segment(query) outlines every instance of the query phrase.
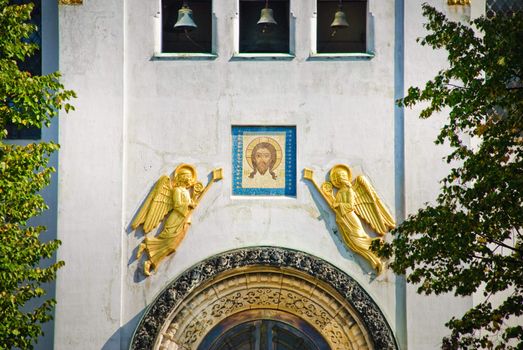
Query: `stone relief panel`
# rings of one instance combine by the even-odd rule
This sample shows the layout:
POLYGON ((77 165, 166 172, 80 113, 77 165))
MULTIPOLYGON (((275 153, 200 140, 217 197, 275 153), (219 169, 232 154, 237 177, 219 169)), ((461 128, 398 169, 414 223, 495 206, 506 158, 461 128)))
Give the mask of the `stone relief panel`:
POLYGON ((160 349, 173 341, 183 349, 195 349, 205 335, 222 320, 237 313, 248 310, 265 309, 283 311, 299 317, 307 322, 326 338, 332 349, 340 350, 355 349, 370 349, 367 345, 369 341, 360 329, 361 327, 347 311, 345 318, 337 317, 341 311, 350 308, 349 304, 340 302, 322 290, 315 280, 307 281, 307 276, 296 277, 295 272, 288 271, 284 272, 280 269, 268 269, 264 267, 254 267, 244 271, 238 271, 238 275, 229 276, 219 281, 215 280, 201 291, 197 291, 194 298, 189 297, 181 307, 174 311, 174 317, 167 328, 169 336, 159 342, 160 349), (176 333, 172 333, 171 329, 177 329, 176 333), (365 344, 359 347, 358 343, 365 344))
POLYGON ((334 349, 398 349, 393 333, 377 305, 356 281, 342 271, 322 260, 304 253, 287 249, 271 247, 253 247, 226 252, 210 258, 183 273, 165 289, 147 310, 136 331, 131 344, 131 349, 192 349, 197 347, 200 340, 215 324, 229 315, 251 308, 280 310, 300 317, 320 332, 334 349))

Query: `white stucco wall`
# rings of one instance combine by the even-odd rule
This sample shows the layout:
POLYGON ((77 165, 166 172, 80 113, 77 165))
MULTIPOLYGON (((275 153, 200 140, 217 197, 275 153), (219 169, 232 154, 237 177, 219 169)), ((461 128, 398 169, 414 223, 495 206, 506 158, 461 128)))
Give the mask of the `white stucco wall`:
MULTIPOLYGON (((193 225, 177 253, 163 263, 156 276, 141 281, 135 261, 129 265, 124 296, 124 322, 134 319, 174 277, 195 263, 217 253, 242 246, 269 245, 288 247, 308 252, 335 264, 352 275, 366 287, 390 319, 394 319, 394 292, 393 277, 388 275, 370 283, 368 264, 348 252, 332 232, 333 218, 321 201, 317 201, 327 220, 323 219, 309 189, 301 179, 301 169, 306 166, 316 168, 319 180, 331 166, 339 162, 346 162, 371 178, 378 191, 389 205, 393 205, 393 132, 393 67, 392 52, 393 4, 371 8, 379 25, 376 29, 376 57, 370 61, 308 61, 310 49, 310 20, 313 10, 313 2, 291 2, 291 10, 296 20, 296 58, 291 61, 230 61, 234 50, 233 19, 237 10, 234 1, 214 4, 218 35, 218 58, 213 61, 150 61, 155 46, 151 37, 159 2, 130 1, 128 5, 126 60, 127 92, 126 212, 127 222, 131 221, 152 185, 162 173, 171 173, 179 162, 193 162, 204 176, 214 167, 224 167, 225 180, 215 184, 193 217, 193 225), (297 151, 298 189, 297 198, 232 198, 231 191, 231 125, 296 125, 298 142, 297 151)), ((142 237, 128 234, 127 256, 131 258, 142 237)), ((137 324, 133 322, 126 327, 124 339, 128 339, 137 324)))
POLYGON ((58 235, 63 243, 57 256, 67 264, 59 272, 57 283, 57 297, 60 301, 56 309, 55 349, 117 349, 120 343, 117 331, 121 323, 122 281, 122 257, 121 252, 123 225, 122 215, 123 205, 123 120, 124 102, 123 51, 124 43, 123 26, 124 12, 123 1, 85 1, 83 6, 61 6, 59 15, 60 21, 60 67, 65 85, 75 90, 80 97, 75 102, 76 112, 61 119, 59 138, 62 145, 59 158, 59 173, 60 177, 58 219, 58 235))
MULTIPOLYGON (((295 20, 295 58, 287 61, 234 60, 234 24, 237 8, 237 1, 215 1, 214 10, 217 27, 217 60, 157 60, 153 58, 160 0, 85 0, 82 6, 61 6, 60 11, 60 65, 65 85, 79 93, 75 112, 60 123, 59 196, 58 236, 64 242, 58 257, 67 261, 58 278, 55 349, 126 349, 143 311, 167 284, 192 265, 210 256, 234 248, 259 245, 288 247, 315 255, 339 267, 358 281, 379 305, 394 331, 405 328, 404 310, 395 276, 388 272, 374 280, 369 264, 346 249, 334 232, 334 218, 313 188, 303 181, 301 172, 304 167, 314 168, 318 182, 335 163, 345 163, 352 167, 355 175, 366 174, 392 213, 396 212, 395 184, 399 175, 395 150, 394 99, 398 76, 394 63, 395 3, 369 0, 375 23, 373 44, 376 56, 369 60, 310 60, 313 1, 291 1, 292 16, 295 20), (203 181, 213 168, 223 167, 225 179, 214 184, 193 216, 193 225, 176 253, 164 261, 155 275, 145 280, 134 257, 143 236, 130 230, 130 223, 151 188, 160 175, 169 174, 182 162, 195 164, 203 181), (260 197, 240 198, 231 196, 231 125, 295 125, 297 132, 297 197, 260 197)), ((445 150, 435 150, 432 141, 438 126, 437 121, 416 121, 415 110, 406 112, 406 210, 411 213, 424 202, 433 198, 445 169, 440 159, 445 150)), ((406 309, 409 349, 435 349, 444 331, 442 324, 448 317, 448 308, 436 308, 432 301, 419 297, 408 288, 406 309), (435 317, 429 321, 426 316, 429 306, 435 317)), ((413 39, 422 33, 419 3, 407 2, 405 21, 405 86, 414 85, 431 76, 434 63, 445 59, 417 46, 413 39)), ((454 311, 466 305, 466 301, 449 299, 454 311)))

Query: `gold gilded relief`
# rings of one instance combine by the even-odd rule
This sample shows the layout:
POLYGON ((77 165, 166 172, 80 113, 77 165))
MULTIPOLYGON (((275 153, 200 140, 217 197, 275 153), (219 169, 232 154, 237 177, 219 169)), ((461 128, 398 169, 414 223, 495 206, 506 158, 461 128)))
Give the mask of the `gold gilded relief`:
POLYGON ((338 228, 343 241, 348 248, 365 258, 379 274, 383 269, 383 262, 369 249, 373 240, 378 240, 382 238, 371 238, 365 231, 361 222, 362 218, 380 236, 384 236, 389 230, 395 227, 395 221, 391 214, 379 197, 367 178, 361 175, 353 181, 351 170, 347 165, 337 164, 330 171, 330 180, 323 183, 321 187, 315 182, 312 169, 304 169, 304 179, 311 181, 335 214, 338 228))
POLYGON ((471 3, 471 1, 469 0, 447 0, 447 4, 450 5, 470 5, 471 3))
POLYGON ((146 252, 147 258, 144 264, 144 274, 149 277, 151 270, 157 270, 159 264, 168 256, 175 252, 183 239, 191 223, 191 215, 214 181, 222 180, 222 172, 221 168, 213 170, 211 179, 205 187, 197 179, 196 169, 190 164, 181 164, 175 169, 173 179, 166 175, 161 176, 133 221, 131 226, 134 231, 142 224, 145 235, 157 227, 167 215, 163 229, 157 237, 146 237, 139 247, 137 254, 137 259, 141 258, 142 254, 146 252))
POLYGON ((59 0, 59 4, 62 5, 81 5, 83 4, 83 0, 59 0))

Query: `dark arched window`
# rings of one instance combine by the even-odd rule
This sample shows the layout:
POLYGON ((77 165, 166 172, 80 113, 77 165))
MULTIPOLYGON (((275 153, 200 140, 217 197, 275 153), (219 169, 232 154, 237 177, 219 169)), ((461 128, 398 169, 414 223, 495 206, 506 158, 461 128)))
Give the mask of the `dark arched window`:
POLYGON ((267 314, 262 310, 251 310, 236 314, 227 318, 221 322, 210 331, 199 345, 198 350, 330 350, 329 346, 323 337, 311 326, 306 322, 295 316, 284 312, 271 310, 272 318, 266 318, 267 314))

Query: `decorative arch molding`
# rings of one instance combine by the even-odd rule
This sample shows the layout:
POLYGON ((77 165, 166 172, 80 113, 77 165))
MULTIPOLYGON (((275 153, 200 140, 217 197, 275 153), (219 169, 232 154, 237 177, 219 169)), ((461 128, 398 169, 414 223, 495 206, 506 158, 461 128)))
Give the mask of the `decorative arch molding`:
POLYGON ((247 310, 257 310, 269 316, 273 309, 301 318, 321 334, 333 349, 399 349, 391 329, 376 303, 353 278, 324 260, 302 252, 276 247, 252 247, 225 252, 207 259, 187 270, 165 288, 147 310, 136 330, 131 343, 131 350, 152 349, 196 349, 207 333, 225 319, 247 310))

